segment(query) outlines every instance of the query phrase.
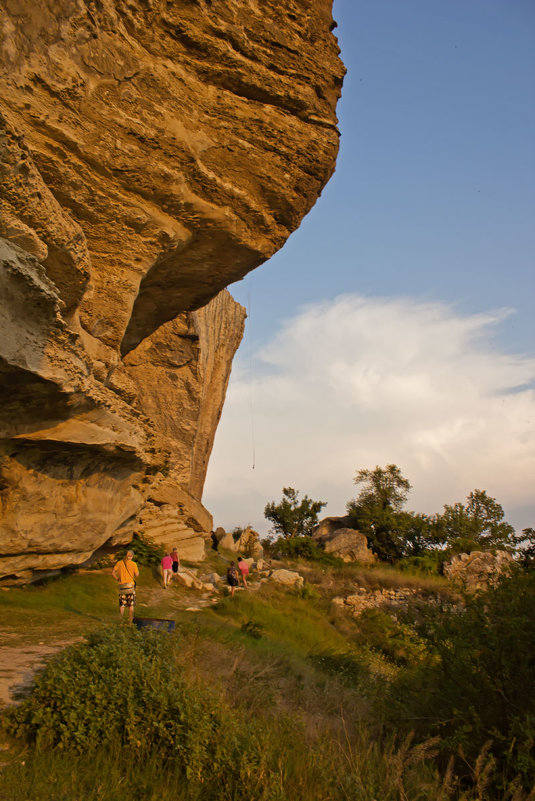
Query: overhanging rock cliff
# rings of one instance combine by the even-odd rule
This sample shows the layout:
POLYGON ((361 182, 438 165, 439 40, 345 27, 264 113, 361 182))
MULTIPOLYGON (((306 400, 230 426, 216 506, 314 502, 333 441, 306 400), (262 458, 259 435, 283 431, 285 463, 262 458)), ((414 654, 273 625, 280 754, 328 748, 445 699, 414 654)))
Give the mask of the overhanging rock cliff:
POLYGON ((243 332, 244 312, 224 289, 278 250, 314 203, 333 170, 338 147, 335 110, 344 72, 332 34, 331 0, 264 0, 52 0, 0 0, 0 203, 0 580, 21 581, 86 560, 103 544, 125 542, 148 513, 166 508, 169 537, 175 531, 204 532, 212 520, 200 503, 207 464, 224 399, 232 359, 243 332))

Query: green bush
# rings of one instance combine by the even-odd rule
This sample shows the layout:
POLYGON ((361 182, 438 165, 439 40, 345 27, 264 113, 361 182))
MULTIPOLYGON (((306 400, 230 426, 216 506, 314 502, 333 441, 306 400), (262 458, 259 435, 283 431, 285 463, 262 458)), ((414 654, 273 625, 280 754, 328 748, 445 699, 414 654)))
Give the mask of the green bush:
POLYGON ((338 566, 343 564, 342 560, 330 554, 327 554, 311 536, 296 536, 288 538, 280 537, 276 542, 271 545, 271 552, 282 558, 289 559, 302 559, 320 562, 327 565, 338 566))
POLYGON ((168 759, 181 768, 188 779, 238 781, 242 773, 263 760, 255 730, 208 690, 197 687, 187 680, 178 662, 180 643, 178 636, 117 626, 89 635, 87 642, 71 646, 50 662, 36 678, 33 691, 23 703, 7 711, 5 724, 9 733, 36 745, 39 750, 54 747, 83 754, 102 747, 125 747, 142 754, 158 753, 162 759, 168 759))
POLYGON ((497 586, 475 596, 466 596, 464 608, 458 606, 442 609, 428 608, 420 624, 420 635, 427 643, 431 657, 409 670, 401 671, 386 696, 385 713, 393 728, 415 729, 419 738, 440 735, 445 758, 454 757, 458 773, 470 781, 481 754, 486 754, 489 776, 488 798, 501 798, 511 783, 520 779, 526 789, 532 787, 535 771, 535 582, 535 573, 518 571, 512 577, 504 577, 497 586))
POLYGON ((134 551, 135 557, 135 562, 139 565, 148 567, 160 564, 161 560, 165 554, 165 550, 163 546, 154 542, 150 537, 141 533, 136 533, 128 546, 120 550, 116 556, 116 560, 125 559, 128 549, 134 551))
POLYGON ((398 620, 390 614, 382 609, 373 608, 364 610, 357 619, 357 628, 358 632, 355 637, 358 644, 365 646, 384 655, 394 663, 399 665, 414 664, 422 660, 426 653, 426 646, 424 642, 417 634, 413 627, 407 623, 398 620))
POLYGON ((444 551, 434 550, 428 550, 423 555, 406 557, 402 559, 397 563, 396 567, 403 571, 421 573, 428 575, 441 575, 442 563, 447 559, 447 555, 444 551))
POLYGON ((349 686, 356 687, 369 680, 369 670, 364 661, 358 655, 353 652, 347 651, 343 652, 327 651, 322 651, 309 654, 309 661, 325 673, 334 675, 338 679, 349 686))
POLYGON ((254 621, 250 620, 241 624, 241 631, 254 639, 261 639, 263 635, 264 629, 264 625, 254 621))

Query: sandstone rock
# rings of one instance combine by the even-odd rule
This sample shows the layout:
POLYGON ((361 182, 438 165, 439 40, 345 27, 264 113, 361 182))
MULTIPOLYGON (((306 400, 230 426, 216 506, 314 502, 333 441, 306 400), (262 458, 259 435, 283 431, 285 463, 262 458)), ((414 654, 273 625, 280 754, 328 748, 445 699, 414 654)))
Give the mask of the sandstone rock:
POLYGON ((175 574, 173 580, 186 587, 187 588, 192 588, 202 590, 204 590, 204 583, 195 576, 189 569, 182 568, 179 572, 175 574))
POLYGON ((187 526, 181 508, 172 504, 157 504, 147 501, 139 515, 139 530, 157 543, 164 544, 167 550, 177 547, 180 558, 189 561, 195 562, 202 561, 205 555, 205 538, 192 528, 187 526))
POLYGON ((200 580, 212 590, 219 587, 221 585, 222 579, 217 573, 213 572, 212 573, 202 576, 200 580))
POLYGON ((505 551, 500 550, 495 553, 478 551, 456 555, 443 567, 444 573, 449 580, 470 592, 475 592, 481 589, 485 589, 497 579, 512 566, 513 558, 511 554, 505 551))
POLYGON ((322 519, 312 531, 312 536, 319 540, 330 539, 336 530, 343 528, 350 528, 351 520, 350 516, 338 517, 333 516, 322 519))
POLYGON ((234 551, 232 552, 237 552, 238 548, 237 544, 234 540, 232 533, 225 533, 219 541, 219 547, 224 549, 234 551))
POLYGON ((213 524, 212 516, 199 501, 183 489, 172 479, 162 477, 152 485, 148 494, 148 500, 154 504, 165 505, 176 509, 178 515, 185 524, 197 532, 210 532, 213 524))
POLYGON ((304 584, 304 579, 299 573, 285 569, 277 569, 272 572, 269 580, 287 587, 294 587, 301 588, 304 584))
POLYGON ((341 528, 331 529, 327 527, 327 532, 324 526, 318 533, 313 535, 323 546, 326 553, 330 553, 342 559, 347 562, 358 562, 364 564, 370 564, 376 561, 376 557, 368 547, 366 536, 356 530, 348 528, 341 528))
POLYGON ((334 597, 331 602, 332 605, 339 611, 343 611, 345 604, 345 599, 342 597, 334 597))
POLYGON ((41 3, 19 0, 4 7, 0 65, 0 236, 6 243, 0 251, 0 576, 27 581, 39 572, 77 563, 102 545, 128 541, 144 512, 159 504, 180 508, 171 535, 181 523, 198 535, 211 531, 210 514, 200 504, 208 461, 227 386, 233 354, 242 336, 245 312, 223 289, 271 256, 298 226, 333 172, 338 145, 335 110, 344 72, 332 32, 331 0, 313 0, 290 10, 274 0, 258 4, 243 0, 164 4, 117 0, 41 3))
POLYGON ((247 554, 254 559, 263 558, 264 550, 259 540, 259 534, 248 526, 242 533, 234 548, 235 551, 241 554, 247 554))

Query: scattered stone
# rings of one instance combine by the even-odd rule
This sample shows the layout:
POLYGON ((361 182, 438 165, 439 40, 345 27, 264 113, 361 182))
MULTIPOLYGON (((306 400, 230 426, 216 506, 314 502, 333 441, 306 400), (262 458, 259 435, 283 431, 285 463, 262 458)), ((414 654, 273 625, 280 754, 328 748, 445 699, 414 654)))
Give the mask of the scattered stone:
POLYGON ((285 569, 278 569, 273 571, 269 579, 284 586, 301 588, 304 584, 304 578, 299 573, 285 569))
POLYGON ((355 593, 346 597, 334 597, 332 603, 336 609, 347 613, 354 617, 358 617, 366 609, 386 608, 394 610, 407 607, 410 602, 418 597, 425 598, 425 602, 429 604, 443 604, 439 596, 424 594, 413 588, 405 587, 393 589, 382 588, 376 589, 357 588, 355 593))
POLYGON ((179 572, 175 574, 175 578, 179 583, 188 588, 205 589, 204 583, 200 580, 197 577, 191 569, 182 568, 179 572))

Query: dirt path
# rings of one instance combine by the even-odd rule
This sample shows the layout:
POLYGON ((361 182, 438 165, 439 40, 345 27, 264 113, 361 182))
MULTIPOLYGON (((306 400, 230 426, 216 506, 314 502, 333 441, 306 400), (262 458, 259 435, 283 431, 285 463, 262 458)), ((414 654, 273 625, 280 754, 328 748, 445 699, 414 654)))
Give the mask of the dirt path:
POLYGON ((46 659, 68 645, 83 638, 80 637, 69 640, 57 640, 49 642, 42 641, 32 644, 17 644, 18 635, 0 632, 1 643, 0 648, 0 704, 9 704, 14 702, 18 693, 28 688, 36 671, 43 666, 46 659))
MULTIPOLYGON (((10 631, 0 630, 0 706, 15 702, 18 694, 28 689, 37 670, 45 664, 46 659, 72 643, 83 640, 83 635, 51 639, 46 639, 46 628, 28 637, 28 631, 17 633, 10 631)), ((166 591, 159 587, 144 590, 140 595, 144 600, 136 605, 136 611, 139 616, 143 616, 145 607, 165 606, 166 615, 172 616, 173 612, 179 610, 196 611, 214 604, 218 598, 212 593, 201 594, 184 590, 180 593, 172 592, 174 588, 166 591)))

